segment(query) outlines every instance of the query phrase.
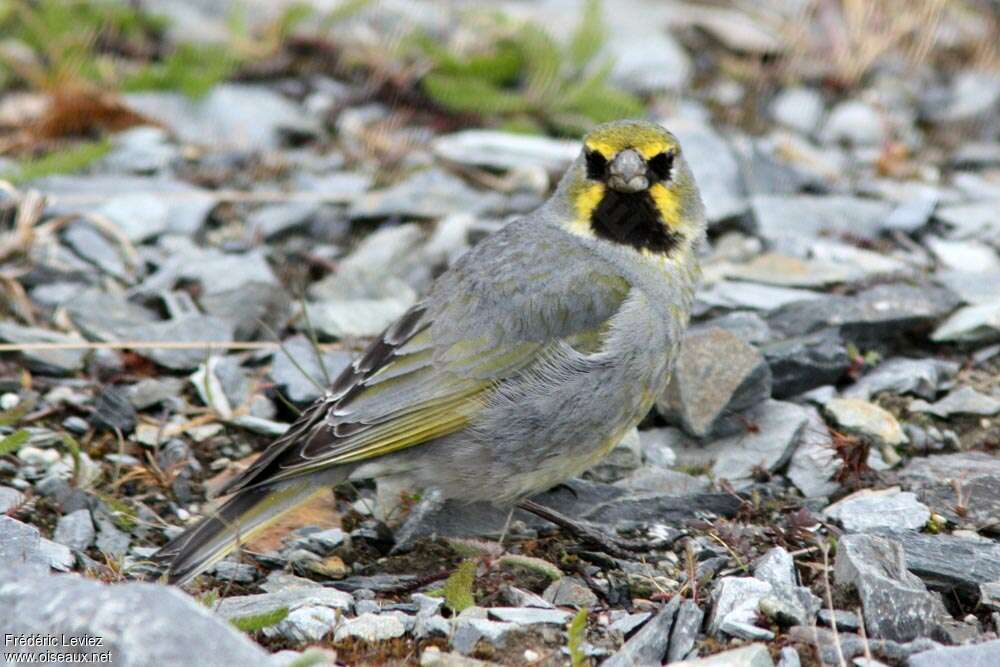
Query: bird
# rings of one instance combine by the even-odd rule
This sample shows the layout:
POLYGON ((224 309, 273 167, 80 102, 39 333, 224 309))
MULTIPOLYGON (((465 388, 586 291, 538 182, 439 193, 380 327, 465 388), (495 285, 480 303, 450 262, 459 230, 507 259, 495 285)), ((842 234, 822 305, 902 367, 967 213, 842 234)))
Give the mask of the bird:
POLYGON ((505 225, 469 249, 435 280, 426 294, 368 346, 271 446, 221 490, 225 503, 162 547, 156 557, 167 562, 166 581, 182 586, 291 509, 347 480, 384 478, 461 502, 488 501, 499 507, 521 507, 601 541, 572 521, 530 500, 531 496, 560 485, 595 465, 642 420, 665 389, 689 319, 700 272, 698 257, 705 235, 704 205, 677 138, 661 125, 643 120, 620 120, 596 126, 584 137, 582 150, 540 208, 505 225))

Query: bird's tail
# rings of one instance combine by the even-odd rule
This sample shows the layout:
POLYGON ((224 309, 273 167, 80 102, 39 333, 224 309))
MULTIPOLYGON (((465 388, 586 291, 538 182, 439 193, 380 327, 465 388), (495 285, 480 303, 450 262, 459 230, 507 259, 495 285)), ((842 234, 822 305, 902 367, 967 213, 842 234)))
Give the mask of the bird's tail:
POLYGON ((251 538, 287 512, 303 504, 318 494, 329 492, 330 485, 335 482, 327 471, 320 480, 318 475, 309 475, 286 481, 242 489, 236 493, 216 511, 163 546, 153 558, 169 561, 167 576, 169 583, 180 585, 187 582, 229 554, 240 544, 251 538))

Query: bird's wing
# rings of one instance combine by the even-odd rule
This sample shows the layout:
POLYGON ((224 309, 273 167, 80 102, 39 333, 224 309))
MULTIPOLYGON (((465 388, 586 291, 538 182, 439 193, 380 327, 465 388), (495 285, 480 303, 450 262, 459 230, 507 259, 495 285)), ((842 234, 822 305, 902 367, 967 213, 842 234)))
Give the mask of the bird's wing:
POLYGON ((336 379, 326 396, 318 400, 254 464, 225 488, 226 493, 295 477, 338 465, 360 462, 447 435, 466 426, 500 381, 527 367, 547 349, 561 342, 588 341, 599 335, 625 299, 631 286, 624 278, 572 239, 561 240, 552 232, 539 231, 520 222, 513 223, 472 249, 438 280, 427 300, 412 308, 367 348, 366 352, 336 379))

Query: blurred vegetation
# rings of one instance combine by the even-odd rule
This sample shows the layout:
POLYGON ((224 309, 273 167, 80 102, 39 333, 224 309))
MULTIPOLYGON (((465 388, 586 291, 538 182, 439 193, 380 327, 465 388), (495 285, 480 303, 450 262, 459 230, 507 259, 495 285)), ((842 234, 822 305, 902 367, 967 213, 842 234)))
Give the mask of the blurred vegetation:
POLYGON ((23 159, 19 162, 17 167, 9 171, 0 172, 0 178, 9 181, 15 185, 54 174, 71 173, 81 170, 105 156, 111 148, 111 142, 105 139, 94 141, 88 141, 67 146, 38 157, 31 157, 23 159))
POLYGON ((645 106, 638 98, 611 85, 609 79, 613 62, 598 57, 606 38, 598 0, 589 0, 568 45, 561 45, 539 26, 532 24, 511 24, 502 17, 494 18, 498 29, 478 43, 474 53, 462 54, 440 45, 430 34, 416 34, 412 41, 431 61, 431 68, 420 81, 421 90, 437 103, 452 111, 497 117, 502 127, 519 131, 533 132, 551 130, 558 134, 577 135, 596 123, 623 117, 642 115, 645 106))

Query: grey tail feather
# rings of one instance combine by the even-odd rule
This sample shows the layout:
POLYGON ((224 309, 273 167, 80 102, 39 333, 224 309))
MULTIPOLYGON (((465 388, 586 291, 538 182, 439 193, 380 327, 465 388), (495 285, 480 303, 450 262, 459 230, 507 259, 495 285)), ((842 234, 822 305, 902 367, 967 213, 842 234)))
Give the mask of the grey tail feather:
POLYGON ((167 577, 169 583, 179 585, 186 583, 233 551, 239 544, 247 540, 287 512, 304 503, 314 496, 325 491, 339 480, 327 473, 315 474, 270 485, 251 487, 238 492, 213 513, 166 544, 154 555, 155 559, 169 562, 167 577))

